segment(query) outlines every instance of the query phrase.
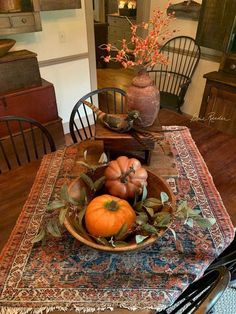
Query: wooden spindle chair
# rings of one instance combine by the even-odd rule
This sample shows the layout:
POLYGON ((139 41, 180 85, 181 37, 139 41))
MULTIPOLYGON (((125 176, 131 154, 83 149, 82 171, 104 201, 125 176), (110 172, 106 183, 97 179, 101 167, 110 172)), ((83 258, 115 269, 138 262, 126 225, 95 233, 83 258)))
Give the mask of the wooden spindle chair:
POLYGON ((160 52, 164 54, 167 58, 168 62, 167 66, 158 64, 148 71, 150 75, 153 79, 156 85, 160 91, 160 104, 161 108, 165 108, 173 110, 181 113, 181 107, 184 103, 185 95, 189 86, 191 82, 192 77, 195 71, 201 56, 201 50, 199 45, 197 45, 194 39, 190 37, 186 36, 179 36, 173 38, 168 41, 161 47, 160 52))
POLYGON ((0 119, 0 173, 7 171, 32 161, 33 160, 41 158, 46 153, 55 151, 56 149, 54 141, 50 133, 42 124, 35 120, 27 117, 13 116, 2 116, 0 119))
POLYGON ((120 113, 124 113, 125 109, 125 97, 126 93, 122 89, 111 87, 106 88, 98 89, 91 92, 82 97, 75 105, 72 111, 70 118, 69 124, 70 132, 72 139, 74 143, 88 139, 93 138, 94 134, 94 127, 96 123, 96 116, 89 107, 84 104, 83 101, 84 99, 93 104, 98 105, 99 109, 107 113, 113 113, 117 114, 120 113))

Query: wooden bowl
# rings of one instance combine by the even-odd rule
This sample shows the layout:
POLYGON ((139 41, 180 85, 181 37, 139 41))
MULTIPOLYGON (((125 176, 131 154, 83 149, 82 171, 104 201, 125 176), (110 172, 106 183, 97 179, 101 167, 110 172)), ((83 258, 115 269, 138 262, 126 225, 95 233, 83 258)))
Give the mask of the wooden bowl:
MULTIPOLYGON (((106 246, 102 244, 99 244, 92 239, 91 237, 80 234, 74 227, 72 222, 71 217, 67 216, 65 219, 64 224, 69 233, 74 236, 77 240, 86 245, 94 249, 109 252, 124 252, 141 249, 148 246, 152 244, 161 236, 165 233, 165 229, 161 230, 159 234, 151 236, 139 244, 135 243, 134 238, 130 240, 127 246, 120 246, 114 247, 110 246, 106 246)), ((148 174, 147 184, 148 192, 148 197, 159 197, 161 192, 165 192, 169 197, 169 201, 175 210, 176 201, 172 191, 167 182, 158 176, 147 170, 148 174)), ((69 188, 70 193, 76 198, 76 190, 80 185, 79 179, 75 179, 72 183, 69 188)))
POLYGON ((16 42, 15 40, 11 39, 0 39, 0 57, 2 57, 7 54, 9 50, 13 47, 16 42))

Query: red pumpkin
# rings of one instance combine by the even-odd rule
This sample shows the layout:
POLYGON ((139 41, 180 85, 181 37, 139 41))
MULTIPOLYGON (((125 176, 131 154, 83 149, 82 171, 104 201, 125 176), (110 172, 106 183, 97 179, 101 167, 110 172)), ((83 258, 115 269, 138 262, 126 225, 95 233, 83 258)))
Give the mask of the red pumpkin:
POLYGON ((116 235, 124 224, 128 225, 127 226, 127 232, 131 229, 135 221, 136 217, 135 211, 132 208, 127 201, 118 198, 110 195, 102 195, 93 199, 89 204, 86 209, 85 216, 85 224, 86 228, 90 235, 97 237, 107 237, 116 235))
POLYGON ((146 170, 142 167, 140 161, 134 158, 129 159, 129 158, 125 156, 121 156, 116 159, 110 162, 104 173, 106 180, 105 185, 107 189, 110 194, 124 199, 133 198, 136 192, 140 194, 142 193, 143 187, 145 185, 147 185, 147 179, 148 175, 146 170))

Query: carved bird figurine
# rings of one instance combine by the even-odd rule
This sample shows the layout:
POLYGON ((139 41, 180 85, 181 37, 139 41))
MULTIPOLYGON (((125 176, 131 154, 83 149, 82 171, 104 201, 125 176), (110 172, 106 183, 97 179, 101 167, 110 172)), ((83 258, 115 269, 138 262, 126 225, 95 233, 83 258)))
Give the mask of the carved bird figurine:
MULTIPOLYGON (((135 120, 140 119, 140 113, 136 110, 132 110, 122 117, 116 114, 109 114, 102 111, 90 102, 83 100, 82 102, 90 108, 94 112, 101 123, 108 128, 114 131, 121 133, 128 133, 139 143, 146 149, 149 149, 143 140, 139 135, 140 134, 145 137, 149 138, 153 141, 158 143, 163 139, 160 137, 160 133, 168 132, 172 132, 176 130, 165 130, 157 128, 155 130, 151 131, 134 125, 135 120)), ((181 129, 177 130, 180 131, 181 129)))
POLYGON ((120 115, 114 114, 109 114, 102 111, 94 105, 89 102, 83 99, 83 103, 93 110, 92 111, 97 114, 97 116, 99 120, 100 121, 108 128, 114 131, 121 133, 125 133, 129 131, 133 128, 134 122, 137 119, 139 119, 139 111, 135 110, 129 112, 123 117, 118 116, 120 115))

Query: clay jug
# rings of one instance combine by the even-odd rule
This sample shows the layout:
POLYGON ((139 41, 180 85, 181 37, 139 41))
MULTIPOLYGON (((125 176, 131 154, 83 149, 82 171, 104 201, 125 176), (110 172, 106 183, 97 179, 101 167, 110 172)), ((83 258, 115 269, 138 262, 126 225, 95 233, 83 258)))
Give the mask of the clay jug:
POLYGON ((139 71, 137 75, 132 79, 132 85, 127 89, 126 104, 128 111, 133 110, 138 110, 140 113, 140 120, 136 120, 135 124, 142 127, 147 127, 152 125, 156 119, 159 112, 160 106, 160 94, 158 88, 155 86, 153 81, 149 75, 145 68, 139 71))

